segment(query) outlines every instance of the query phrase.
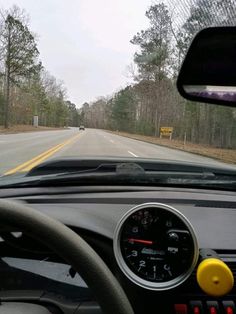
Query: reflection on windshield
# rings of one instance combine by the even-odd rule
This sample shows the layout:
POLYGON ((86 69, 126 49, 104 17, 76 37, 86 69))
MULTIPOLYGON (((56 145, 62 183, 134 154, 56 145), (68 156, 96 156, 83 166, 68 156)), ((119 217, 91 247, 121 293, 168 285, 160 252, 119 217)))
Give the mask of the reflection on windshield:
POLYGON ((80 287, 87 287, 86 283, 83 280, 77 272, 72 277, 70 273, 71 266, 59 263, 47 261, 48 260, 41 260, 43 261, 29 259, 19 258, 5 257, 1 259, 8 264, 8 265, 17 269, 26 271, 55 281, 80 287))

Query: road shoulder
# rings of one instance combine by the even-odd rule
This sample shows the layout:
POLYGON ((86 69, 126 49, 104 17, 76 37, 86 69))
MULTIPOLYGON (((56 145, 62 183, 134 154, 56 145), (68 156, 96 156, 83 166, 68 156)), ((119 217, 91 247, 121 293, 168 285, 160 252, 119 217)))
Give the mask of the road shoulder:
POLYGON ((0 135, 3 134, 15 134, 19 133, 32 132, 46 131, 65 130, 69 128, 61 128, 45 127, 43 126, 35 127, 31 125, 18 125, 16 126, 12 126, 6 129, 1 126, 0 127, 0 135))
POLYGON ((161 139, 156 137, 150 136, 146 136, 142 135, 116 131, 104 130, 104 131, 121 136, 127 137, 133 139, 157 145, 166 147, 176 149, 187 152, 196 154, 201 156, 208 157, 228 163, 236 164, 236 149, 224 149, 195 144, 188 142, 185 144, 181 141, 165 139, 161 139))

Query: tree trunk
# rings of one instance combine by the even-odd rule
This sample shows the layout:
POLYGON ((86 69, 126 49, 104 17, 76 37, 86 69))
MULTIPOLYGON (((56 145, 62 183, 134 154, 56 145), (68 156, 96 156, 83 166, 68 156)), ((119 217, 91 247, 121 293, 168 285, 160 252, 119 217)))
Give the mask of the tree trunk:
POLYGON ((6 95, 4 113, 4 127, 7 128, 9 127, 9 112, 10 94, 10 58, 11 40, 11 29, 9 24, 8 27, 8 34, 7 51, 6 70, 6 95))
POLYGON ((6 74, 6 95, 4 115, 5 115, 4 118, 4 127, 7 128, 9 127, 9 109, 10 93, 10 85, 9 74, 6 74))

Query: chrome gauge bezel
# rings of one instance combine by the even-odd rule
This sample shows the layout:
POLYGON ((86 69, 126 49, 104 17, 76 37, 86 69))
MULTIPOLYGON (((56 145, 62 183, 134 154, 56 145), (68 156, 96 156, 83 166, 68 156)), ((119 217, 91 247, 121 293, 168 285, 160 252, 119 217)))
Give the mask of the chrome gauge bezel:
POLYGON ((160 291, 172 289, 178 286, 184 282, 190 276, 194 269, 197 263, 199 255, 199 250, 197 238, 193 227, 187 218, 183 214, 173 207, 165 204, 157 203, 145 203, 132 208, 127 212, 123 216, 118 223, 115 230, 113 240, 113 248, 116 260, 120 268, 125 275, 133 282, 137 285, 146 289, 160 291), (154 282, 146 280, 140 277, 131 270, 124 259, 121 250, 120 242, 121 238, 121 234, 125 221, 132 215, 136 212, 142 209, 149 209, 152 208, 159 208, 177 216, 185 224, 189 231, 193 241, 194 250, 193 255, 193 259, 191 264, 189 268, 183 273, 177 277, 169 281, 163 282, 154 282))

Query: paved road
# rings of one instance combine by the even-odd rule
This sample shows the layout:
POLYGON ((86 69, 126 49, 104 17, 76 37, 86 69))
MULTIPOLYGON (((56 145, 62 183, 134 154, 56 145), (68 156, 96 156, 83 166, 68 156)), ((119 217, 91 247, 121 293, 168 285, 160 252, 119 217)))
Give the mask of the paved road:
POLYGON ((84 131, 79 131, 75 127, 68 130, 46 131, 35 132, 14 134, 0 135, 0 174, 10 173, 14 173, 18 171, 24 172, 41 162, 55 157, 70 156, 113 156, 154 158, 193 162, 214 165, 220 165, 222 166, 227 165, 213 159, 189 153, 139 141, 123 137, 100 130, 92 129, 87 129, 84 131))

